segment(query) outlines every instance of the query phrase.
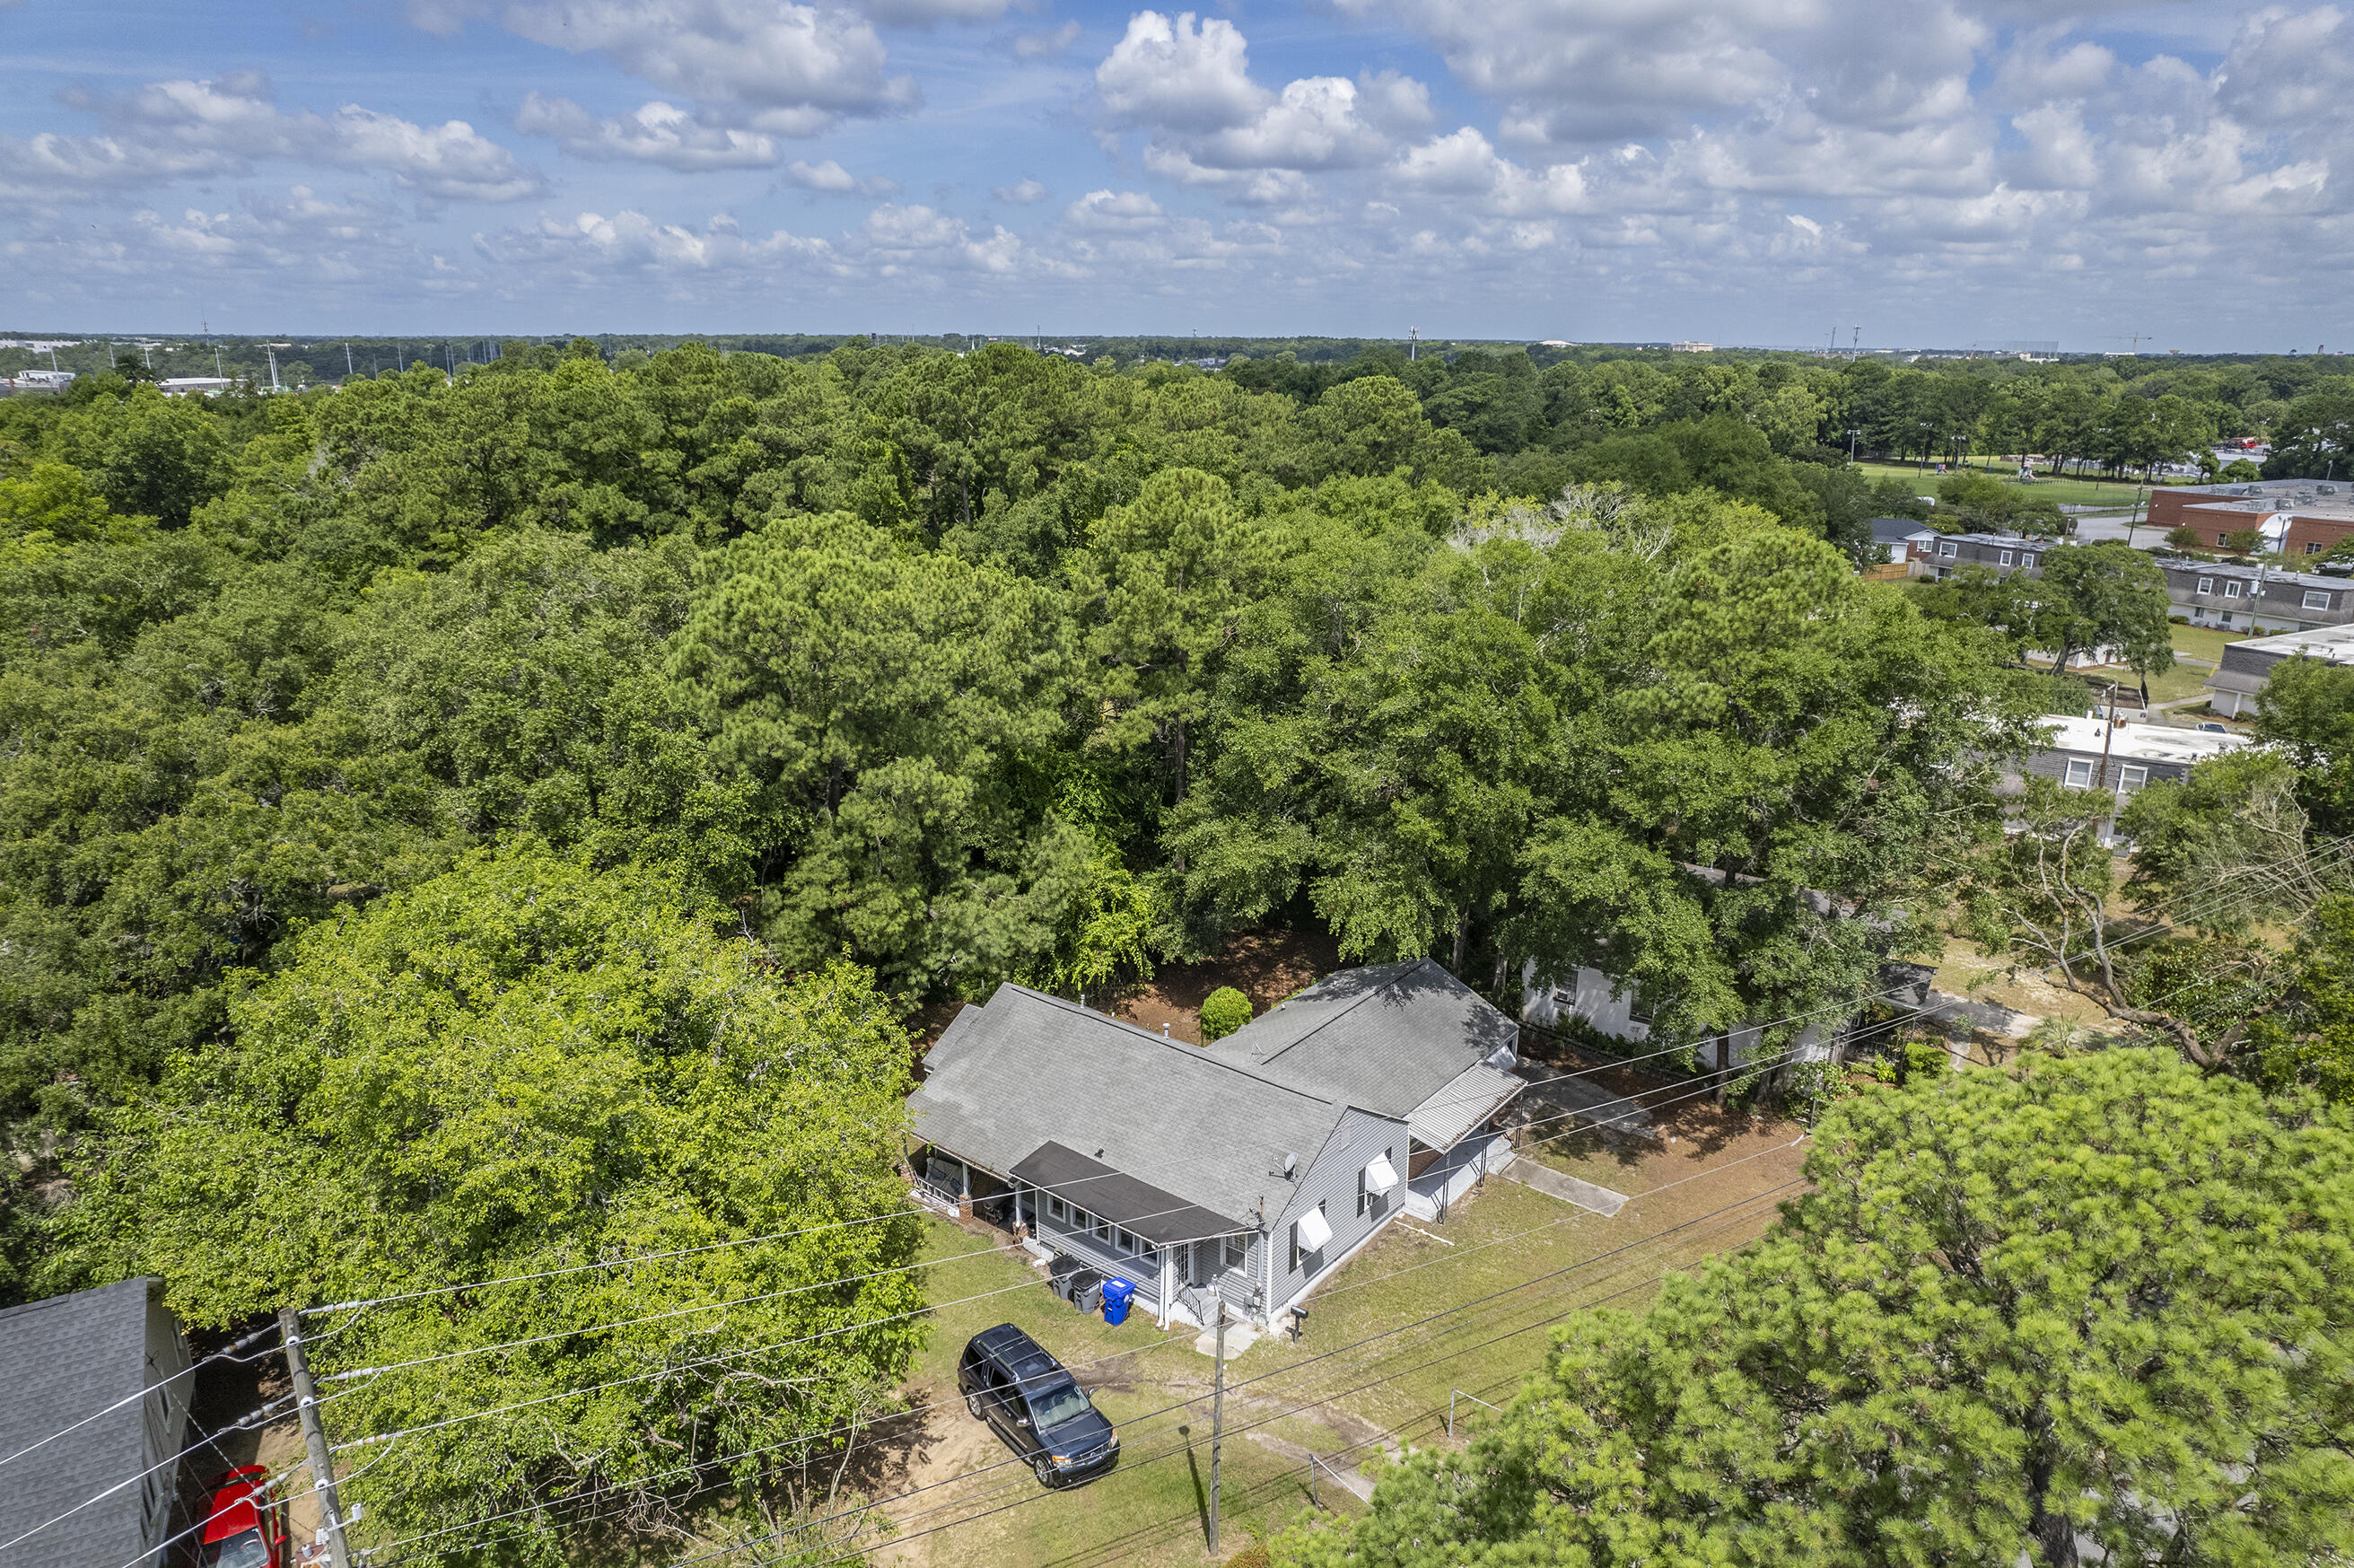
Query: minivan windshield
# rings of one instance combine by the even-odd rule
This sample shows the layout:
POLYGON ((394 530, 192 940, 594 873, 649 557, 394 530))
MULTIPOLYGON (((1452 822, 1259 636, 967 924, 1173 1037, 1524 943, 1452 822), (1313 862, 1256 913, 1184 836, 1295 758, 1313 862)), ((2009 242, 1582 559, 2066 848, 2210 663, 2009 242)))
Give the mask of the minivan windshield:
POLYGON ((1074 1383, 1066 1381, 1043 1388, 1025 1391, 1036 1428, 1042 1430, 1060 1425, 1087 1412, 1091 1407, 1085 1393, 1074 1383))

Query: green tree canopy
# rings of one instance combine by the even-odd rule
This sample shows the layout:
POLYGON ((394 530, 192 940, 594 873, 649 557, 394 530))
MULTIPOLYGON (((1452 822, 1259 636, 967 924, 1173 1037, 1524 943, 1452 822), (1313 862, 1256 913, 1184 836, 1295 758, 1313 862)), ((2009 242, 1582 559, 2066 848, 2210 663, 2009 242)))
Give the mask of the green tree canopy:
POLYGON ((1756 1246, 1669 1281, 1648 1312, 1584 1312, 1558 1334, 1541 1371, 1465 1453, 1425 1452, 1381 1480, 1368 1514, 1352 1526, 1288 1538, 1278 1556, 1306 1568, 1460 1568, 1540 1562, 1591 1568, 1617 1565, 2067 1564, 2096 1559, 2210 1564, 2328 1561, 2354 1551, 2354 1466, 2341 1436, 2353 1414, 2354 1131, 2302 1098, 2268 1102, 2248 1086, 2203 1076, 2168 1052, 2133 1051, 1945 1075, 1840 1102, 1828 1114, 1806 1164, 1815 1186, 1756 1246))
MULTIPOLYGON (((419 1294, 377 1307, 311 1318, 327 1425, 339 1442, 450 1422, 372 1451, 352 1489, 381 1539, 536 1505, 541 1511, 487 1533, 514 1537, 505 1562, 567 1562, 562 1495, 611 1487, 645 1523, 694 1487, 678 1470, 694 1424, 701 1454, 825 1452, 827 1430, 872 1412, 904 1372, 920 1338, 915 1225, 896 1171, 909 1058, 905 1039, 861 970, 835 964, 787 982, 655 872, 592 873, 578 862, 520 845, 302 934, 280 973, 230 1003, 227 1045, 175 1056, 156 1097, 112 1116, 80 1160, 69 1227, 99 1277, 156 1273, 186 1321, 223 1327, 292 1304, 419 1294), (450 1292, 440 1287, 687 1249, 690 1255, 450 1292), (468 1420, 469 1413, 527 1403, 528 1418, 468 1420), (426 1364, 346 1382, 344 1373, 419 1359, 426 1364)), ((700 1479, 746 1483, 777 1463, 766 1457, 700 1479)))

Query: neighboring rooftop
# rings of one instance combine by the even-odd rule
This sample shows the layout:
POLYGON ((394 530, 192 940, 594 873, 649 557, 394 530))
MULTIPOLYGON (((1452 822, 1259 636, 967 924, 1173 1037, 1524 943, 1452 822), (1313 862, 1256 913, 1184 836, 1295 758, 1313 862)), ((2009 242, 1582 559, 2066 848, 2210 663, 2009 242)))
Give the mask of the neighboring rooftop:
POLYGON ((1208 1053, 1274 1081, 1383 1115, 1406 1118, 1471 1067, 1516 1047, 1515 1023, 1430 959, 1341 970, 1278 1004, 1238 1031, 1207 1048, 1208 1053))
POLYGON ((2280 660, 2303 656, 2338 664, 2354 664, 2354 625, 2342 625, 2243 640, 2225 644, 2221 667, 2228 670, 2237 664, 2253 668, 2268 665, 2280 660))
POLYGON ((9 1454, 54 1433, 54 1440, 0 1471, 0 1542, 14 1541, 55 1518, 58 1520, 5 1555, 9 1568, 106 1568, 143 1559, 143 1488, 129 1485, 110 1499, 68 1514, 102 1487, 137 1475, 149 1465, 143 1430, 152 1401, 136 1398, 149 1384, 149 1291, 154 1281, 141 1277, 0 1310, 0 1452, 9 1454))
POLYGON ((2046 749, 2098 757, 2105 753, 2115 760, 2194 764, 2251 745, 2246 736, 2151 724, 2128 722, 2112 725, 2099 717, 2055 717, 2042 721, 2053 733, 2046 749))
POLYGON ((2347 578, 2285 570, 2281 567, 2233 562, 2208 563, 2174 556, 2160 556, 2156 557, 2162 569, 2200 576, 2254 581, 2261 574, 2266 583, 2327 589, 2335 592, 2347 591, 2347 578))

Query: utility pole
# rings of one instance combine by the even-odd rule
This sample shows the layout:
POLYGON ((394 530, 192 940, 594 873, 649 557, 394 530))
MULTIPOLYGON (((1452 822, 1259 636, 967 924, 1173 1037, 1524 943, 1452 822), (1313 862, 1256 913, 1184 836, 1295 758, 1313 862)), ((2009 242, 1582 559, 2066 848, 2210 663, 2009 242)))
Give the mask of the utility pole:
POLYGON ((1409 336, 1409 358, 1410 362, 1416 360, 1418 356, 1418 327, 1410 326, 1409 336))
POLYGON ((302 1340, 300 1309, 291 1307, 282 1308, 279 1315, 281 1331, 303 1430, 308 1459, 325 1523, 332 1568, 351 1568, 348 1548, 344 1536, 341 1513, 334 1483, 330 1448, 316 1408, 317 1399, 302 1340))
POLYGON ((1857 358, 1860 352, 1860 336, 1861 329, 1860 325, 1852 326, 1850 358, 1851 362, 1857 358))
POLYGON ((267 348, 271 378, 271 388, 274 393, 281 390, 279 375, 274 357, 274 346, 267 348))
POLYGON ((1219 1490, 1221 1473, 1225 1323, 1222 1285, 1212 1286, 1212 1307, 1215 1315, 1212 1452, 1208 1508, 1208 1538, 1210 1552, 1214 1559, 1219 1550, 1219 1490))
POLYGON ((348 340, 345 344, 347 366, 347 379, 355 375, 355 370, 354 366, 351 346, 348 340))

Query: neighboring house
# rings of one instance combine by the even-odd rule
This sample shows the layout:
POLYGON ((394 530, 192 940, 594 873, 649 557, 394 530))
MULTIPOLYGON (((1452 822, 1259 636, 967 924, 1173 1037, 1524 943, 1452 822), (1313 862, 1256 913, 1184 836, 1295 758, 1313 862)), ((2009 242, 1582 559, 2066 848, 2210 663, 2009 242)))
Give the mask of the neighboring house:
POLYGON ((1399 1213, 1437 1220, 1480 1178, 1513 1158, 1497 1122, 1523 1086, 1516 1075, 1518 1026, 1432 960, 1339 971, 1208 1047, 1194 1047, 1031 989, 1002 984, 986 1006, 966 1006, 926 1056, 924 1083, 909 1099, 917 1135, 926 1145, 918 1173, 938 1199, 999 1202, 1040 1254, 1062 1253, 1137 1284, 1142 1310, 1204 1323, 1212 1285, 1237 1314, 1270 1326, 1399 1213))
MULTIPOLYGON (((1626 1044, 1648 1044, 1653 1040, 1653 1018, 1640 1001, 1636 988, 1600 970, 1580 967, 1571 976, 1548 987, 1538 984, 1533 962, 1524 966, 1522 1021, 1537 1028, 1558 1029, 1564 1018, 1574 1016, 1588 1028, 1626 1044)), ((1752 1024, 1699 1042, 1694 1050, 1694 1062, 1702 1068, 1720 1071, 1741 1066, 1755 1058, 1762 1040, 1763 1027, 1752 1024)), ((1790 1043, 1776 1048, 1774 1054, 1788 1052, 1795 1062, 1828 1060, 1834 1038, 1847 1020, 1829 1017, 1808 1024, 1790 1043)))
POLYGON ((13 1541, 56 1519, 0 1555, 9 1568, 119 1568, 127 1564, 161 1564, 171 1520, 179 1456, 186 1444, 191 1385, 189 1355, 177 1323, 161 1302, 162 1281, 143 1277, 0 1310, 0 1455, 14 1454, 46 1438, 53 1439, 0 1467, 0 1542, 13 1541), (119 1482, 132 1483, 100 1498, 119 1482))
POLYGON ((2213 710, 2223 715, 2246 715, 2255 713, 2259 694, 2269 680, 2273 669, 2281 660, 2304 656, 2340 665, 2354 665, 2354 625, 2340 625, 2268 637, 2249 639, 2225 645, 2218 667, 2205 682, 2213 710))
POLYGON ((2354 581, 2251 565, 2202 563, 2161 557, 2158 562, 2166 575, 2170 600, 2178 612, 2185 614, 2193 625, 2290 632, 2354 622, 2354 581))
POLYGON ((2022 775, 2050 779, 2071 789, 2099 790, 2111 794, 2117 808, 2151 782, 2184 780, 2197 763, 2251 745, 2246 736, 2163 725, 2088 717, 2053 716, 2042 721, 2049 732, 2048 743, 2027 753, 2021 772, 2010 773, 2002 783, 2008 793, 2022 789, 2022 775))
POLYGON ((1941 535, 1927 524, 1913 519, 1882 517, 1871 520, 1873 543, 1879 559, 1882 563, 1912 567, 1917 576, 1922 569, 1915 564, 1933 559, 1935 543, 1941 535))
POLYGON ((2034 578, 2040 578, 2041 556, 2052 547, 2052 542, 2015 535, 1993 534, 1941 535, 1935 540, 1933 553, 1923 556, 1931 568, 1923 574, 1942 580, 1951 577, 1967 566, 1979 566, 2002 577, 2022 570, 2034 578))

